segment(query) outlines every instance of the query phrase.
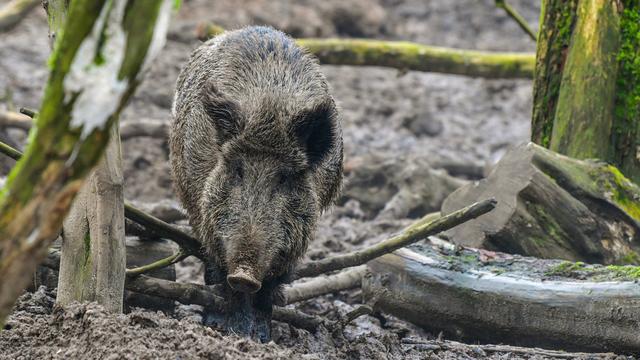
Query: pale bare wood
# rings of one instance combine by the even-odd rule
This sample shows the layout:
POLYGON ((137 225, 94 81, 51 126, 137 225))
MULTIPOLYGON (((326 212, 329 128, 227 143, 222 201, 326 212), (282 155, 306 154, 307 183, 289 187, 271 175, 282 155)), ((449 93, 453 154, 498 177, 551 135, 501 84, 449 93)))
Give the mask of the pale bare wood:
POLYGON ((126 264, 126 253, 124 223, 124 210, 122 161, 118 129, 115 125, 111 131, 111 139, 101 161, 81 190, 64 222, 60 274, 58 286, 57 302, 63 305, 76 301, 96 301, 112 312, 121 312, 123 308, 123 298, 126 264))

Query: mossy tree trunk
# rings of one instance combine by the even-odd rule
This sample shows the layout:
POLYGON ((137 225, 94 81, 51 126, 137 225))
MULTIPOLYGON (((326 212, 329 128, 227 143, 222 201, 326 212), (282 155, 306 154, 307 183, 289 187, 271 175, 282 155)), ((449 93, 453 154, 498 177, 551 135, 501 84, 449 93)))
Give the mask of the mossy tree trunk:
POLYGON ((48 247, 59 232, 64 218, 76 194, 82 186, 84 179, 99 160, 109 140, 110 129, 139 82, 140 75, 165 42, 171 0, 127 1, 75 0, 70 3, 68 18, 74 20, 66 22, 56 41, 50 64, 51 70, 36 125, 30 135, 30 142, 23 157, 12 171, 0 196, 0 324, 10 312, 13 304, 28 283, 38 263, 46 257, 48 247))
POLYGON ((579 159, 598 158, 618 166, 626 176, 640 184, 640 133, 638 128, 640 109, 640 3, 636 0, 602 0, 576 1, 544 0, 541 18, 541 29, 539 33, 534 86, 534 107, 532 125, 532 141, 558 152, 579 159))

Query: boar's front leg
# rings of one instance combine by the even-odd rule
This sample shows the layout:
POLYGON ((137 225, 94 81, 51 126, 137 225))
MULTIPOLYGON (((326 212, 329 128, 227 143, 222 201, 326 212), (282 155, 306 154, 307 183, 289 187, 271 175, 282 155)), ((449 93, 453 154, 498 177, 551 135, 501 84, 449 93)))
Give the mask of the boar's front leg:
POLYGON ((255 306, 256 298, 264 294, 250 294, 234 292, 226 283, 226 276, 213 262, 205 262, 205 284, 210 285, 220 285, 224 290, 224 296, 227 305, 223 314, 214 310, 205 308, 203 315, 203 321, 204 325, 210 326, 235 334, 248 337, 263 342, 268 342, 271 338, 270 334, 271 326, 271 315, 272 309, 271 304, 266 304, 262 301, 257 301, 262 306, 255 306))

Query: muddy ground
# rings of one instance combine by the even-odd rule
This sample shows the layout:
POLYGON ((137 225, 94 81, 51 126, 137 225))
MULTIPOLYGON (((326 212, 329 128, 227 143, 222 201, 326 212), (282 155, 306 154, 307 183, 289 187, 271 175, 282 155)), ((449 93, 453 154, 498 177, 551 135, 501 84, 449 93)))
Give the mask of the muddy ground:
MULTIPOLYGON (((322 66, 342 111, 346 169, 345 194, 334 209, 323 216, 307 257, 317 259, 335 253, 347 251, 378 241, 415 218, 439 209, 442 199, 455 188, 482 175, 484 168, 498 160, 509 146, 528 140, 532 85, 529 80, 490 80, 414 72, 402 73, 390 69, 322 66)), ((428 334, 403 321, 388 317, 384 325, 375 317, 361 317, 341 335, 313 334, 276 323, 272 344, 260 344, 233 336, 226 336, 200 325, 198 308, 181 306, 172 316, 138 309, 126 315, 108 315, 97 305, 82 303, 65 310, 53 308, 54 289, 42 289, 22 297, 4 332, 0 332, 0 359, 78 358, 176 358, 249 359, 304 358, 387 359, 419 358, 450 359, 540 359, 549 357, 485 351, 477 347, 434 341, 438 334, 428 334)), ((194 35, 197 24, 209 20, 230 29, 250 24, 269 24, 295 36, 331 36, 410 40, 428 44, 481 50, 534 51, 534 43, 490 0, 333 0, 317 1, 217 0, 185 0, 173 20, 167 45, 121 119, 125 122, 144 120, 168 122, 175 79, 182 64, 199 42, 194 35)), ((0 108, 38 107, 47 73, 46 62, 48 52, 47 23, 40 8, 14 30, 0 36, 0 108)), ((136 138, 123 142, 127 199, 145 203, 175 198, 172 190, 166 142, 162 139, 136 138)), ((319 298, 297 305, 300 310, 333 318, 347 312, 360 300, 358 290, 319 298)), ((539 1, 511 0, 513 4, 536 29, 539 1)), ((201 282, 201 270, 196 261, 187 261, 178 268, 179 281, 201 282)), ((24 145, 25 134, 13 129, 10 134, 18 145, 24 145)))

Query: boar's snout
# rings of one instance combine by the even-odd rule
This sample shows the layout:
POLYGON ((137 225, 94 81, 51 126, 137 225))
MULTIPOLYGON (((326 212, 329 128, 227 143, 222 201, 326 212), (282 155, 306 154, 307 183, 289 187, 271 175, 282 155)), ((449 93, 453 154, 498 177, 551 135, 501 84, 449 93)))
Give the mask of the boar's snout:
POLYGON ((248 293, 254 293, 261 289, 261 282, 257 280, 247 268, 243 267, 238 267, 237 269, 227 276, 227 281, 230 287, 234 290, 239 292, 248 293))

